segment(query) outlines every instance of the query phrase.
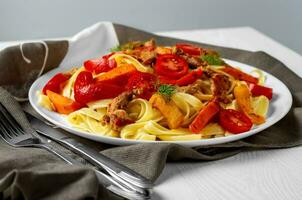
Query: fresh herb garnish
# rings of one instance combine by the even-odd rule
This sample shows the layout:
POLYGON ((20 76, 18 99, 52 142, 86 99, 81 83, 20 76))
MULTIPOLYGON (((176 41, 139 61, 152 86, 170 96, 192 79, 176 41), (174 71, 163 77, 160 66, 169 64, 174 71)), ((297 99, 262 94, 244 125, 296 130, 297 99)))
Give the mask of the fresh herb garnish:
POLYGON ((210 65, 218 65, 220 66, 225 64, 225 62, 216 55, 203 55, 202 57, 201 55, 201 60, 205 61, 210 65))
POLYGON ((110 47, 110 52, 117 52, 122 50, 121 46, 119 45, 116 46, 111 48, 110 47))
POLYGON ((168 85, 164 84, 165 85, 160 85, 158 88, 158 92, 168 99, 170 99, 170 98, 176 91, 176 87, 172 85, 168 85))

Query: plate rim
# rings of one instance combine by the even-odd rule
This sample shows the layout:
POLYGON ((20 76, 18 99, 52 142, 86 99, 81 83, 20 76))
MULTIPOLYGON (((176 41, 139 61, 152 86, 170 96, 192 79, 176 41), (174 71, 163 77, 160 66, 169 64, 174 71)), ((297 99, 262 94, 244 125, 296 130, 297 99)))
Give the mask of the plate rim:
MULTIPOLYGON (((34 110, 45 119, 49 121, 59 127, 67 131, 72 134, 92 140, 99 142, 121 146, 125 145, 140 144, 177 144, 188 147, 205 146, 228 143, 242 139, 258 133, 272 126, 282 119, 290 110, 292 106, 293 100, 292 95, 290 91, 286 85, 279 79, 264 70, 260 69, 263 72, 279 82, 283 86, 287 93, 282 96, 288 96, 289 103, 286 110, 282 113, 276 117, 276 119, 269 123, 265 123, 259 126, 255 129, 245 132, 241 134, 235 134, 230 136, 215 138, 196 140, 169 141, 158 141, 136 140, 118 138, 107 136, 95 134, 80 130, 75 128, 71 126, 67 126, 64 124, 60 124, 59 122, 43 112, 43 108, 45 110, 47 109, 40 107, 34 99, 36 95, 36 87, 45 77, 49 76, 54 75, 54 73, 62 71, 62 69, 58 67, 44 74, 34 81, 29 90, 28 95, 29 101, 34 110)), ((241 65, 245 65, 253 69, 259 69, 251 65, 229 59, 223 59, 227 62, 233 62, 238 63, 241 65)), ((50 110, 46 112, 51 112, 50 110)), ((66 70, 67 68, 63 69, 66 70)))

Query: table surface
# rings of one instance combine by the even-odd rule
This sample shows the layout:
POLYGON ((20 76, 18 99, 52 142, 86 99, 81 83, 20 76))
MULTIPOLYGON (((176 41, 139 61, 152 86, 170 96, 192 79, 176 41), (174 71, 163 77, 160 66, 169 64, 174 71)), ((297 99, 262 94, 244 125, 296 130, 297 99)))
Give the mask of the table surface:
MULTIPOLYGON (((209 199, 214 200, 241 199, 248 200, 261 199, 288 200, 295 200, 302 199, 302 146, 288 149, 271 150, 244 152, 232 157, 221 160, 209 162, 190 162, 168 163, 158 180, 156 181, 152 200, 168 199, 169 200, 205 200, 209 199)), ((275 57, 284 63, 293 71, 302 77, 302 56, 254 29, 249 27, 239 27, 237 28, 230 28, 203 30, 192 30, 169 32, 162 32, 157 34, 169 36, 222 46, 238 48, 253 51, 264 51, 275 57)), ((15 42, 1 42, 0 49, 12 44, 15 42)))
MULTIPOLYGON (((179 200, 187 199, 194 200, 225 200, 229 199, 260 200, 264 199, 285 200, 295 200, 302 199, 302 147, 295 147, 297 148, 244 152, 232 157, 221 160, 209 162, 190 162, 168 163, 163 172, 155 184, 154 200, 160 199, 179 200)), ((249 27, 234 28, 168 32, 158 33, 162 35, 169 36, 223 46, 243 49, 253 51, 265 51, 278 59, 288 66, 293 71, 302 77, 302 56, 275 41, 256 30, 249 27)))

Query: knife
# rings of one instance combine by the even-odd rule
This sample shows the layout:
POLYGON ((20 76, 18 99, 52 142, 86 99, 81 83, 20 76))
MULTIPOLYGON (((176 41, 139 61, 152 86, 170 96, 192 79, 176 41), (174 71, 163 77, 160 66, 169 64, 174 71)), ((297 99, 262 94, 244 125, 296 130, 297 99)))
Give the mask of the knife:
POLYGON ((84 158, 89 161, 97 167, 106 170, 109 174, 117 179, 121 182, 127 185, 131 184, 133 185, 128 186, 138 190, 142 193, 149 193, 153 187, 153 183, 144 177, 130 169, 109 158, 95 150, 78 142, 74 139, 66 135, 60 131, 56 129, 48 122, 47 123, 28 112, 26 112, 29 121, 32 127, 39 133, 56 141, 75 153, 80 154, 84 158), (141 190, 145 188, 147 190, 141 190))

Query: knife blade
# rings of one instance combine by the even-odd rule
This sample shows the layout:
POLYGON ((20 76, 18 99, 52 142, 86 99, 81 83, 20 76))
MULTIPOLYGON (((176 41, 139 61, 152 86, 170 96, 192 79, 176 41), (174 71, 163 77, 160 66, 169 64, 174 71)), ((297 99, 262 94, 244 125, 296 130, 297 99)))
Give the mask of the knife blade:
POLYGON ((70 150, 82 156, 96 166, 105 170, 111 175, 118 179, 125 184, 130 183, 134 185, 134 189, 140 188, 147 189, 146 191, 141 190, 140 192, 146 193, 145 192, 149 193, 153 187, 153 183, 144 177, 134 171, 102 154, 95 150, 78 142, 74 139, 66 135, 60 131, 47 124, 42 120, 36 117, 27 111, 26 113, 29 121, 32 127, 38 132, 58 142, 63 145, 70 150))

